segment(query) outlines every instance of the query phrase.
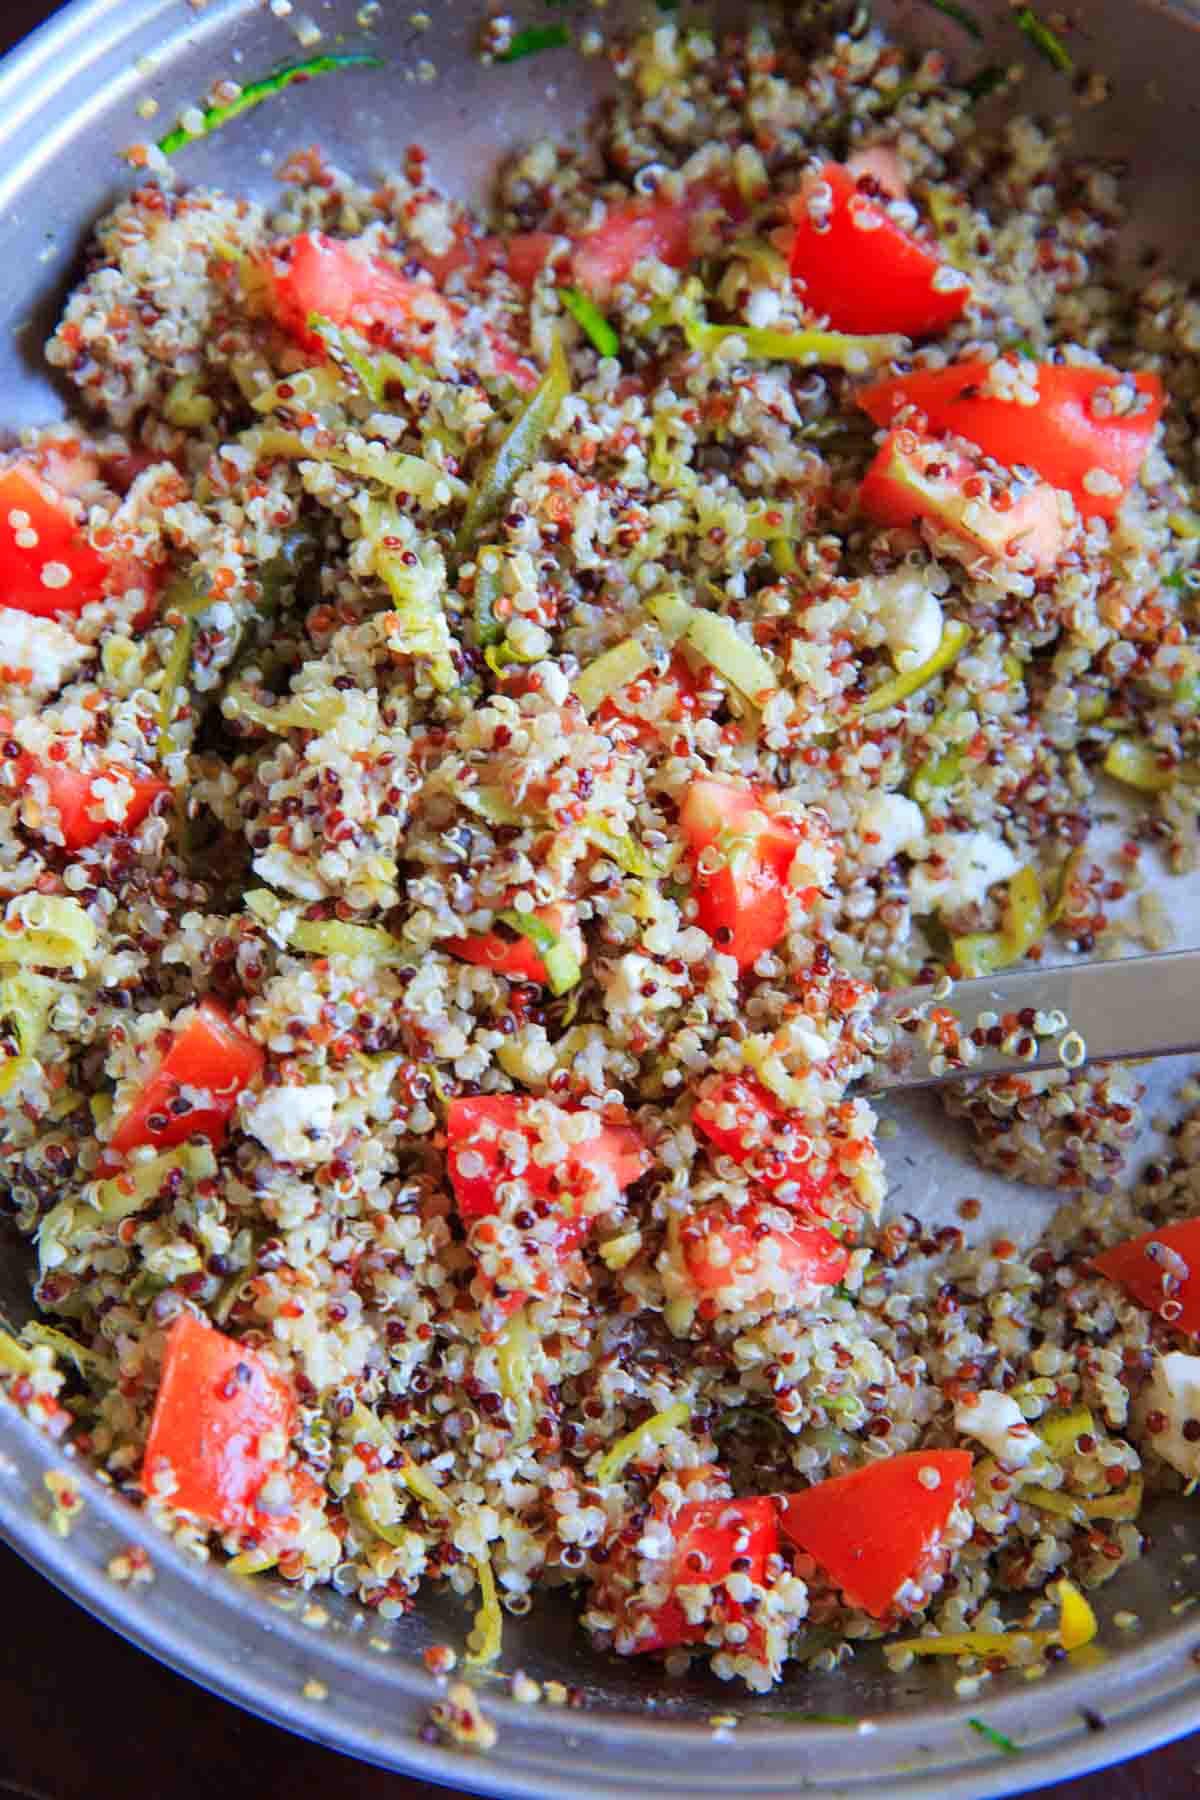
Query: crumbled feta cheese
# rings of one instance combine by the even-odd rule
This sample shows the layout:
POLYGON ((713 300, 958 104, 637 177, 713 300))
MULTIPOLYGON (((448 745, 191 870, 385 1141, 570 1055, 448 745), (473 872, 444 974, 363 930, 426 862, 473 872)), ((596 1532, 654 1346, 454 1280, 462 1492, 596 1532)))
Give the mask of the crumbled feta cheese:
POLYGON ((911 900, 913 912, 918 915, 934 912, 952 913, 968 905, 981 902, 994 884, 1012 876, 1019 866, 1018 858, 1003 840, 983 832, 947 833, 935 840, 939 863, 920 862, 912 869, 911 900))
POLYGON ((28 614, 13 608, 0 607, 0 686, 16 681, 26 695, 41 698, 57 691, 93 653, 90 647, 79 642, 72 632, 53 619, 28 614))
POLYGON ((876 611, 898 670, 902 672, 919 667, 932 657, 940 645, 943 629, 943 617, 939 601, 919 574, 906 570, 901 570, 874 583, 873 590, 876 611))
POLYGON ((327 1084, 312 1084, 304 1086, 277 1087, 256 1098, 245 1110, 244 1126, 276 1158, 293 1163, 315 1165, 327 1160, 330 1150, 337 1090, 327 1084))
POLYGON ((1174 1352, 1154 1358, 1149 1385, 1142 1391, 1134 1413, 1144 1431, 1147 1413, 1160 1413, 1167 1421, 1164 1430, 1147 1433, 1148 1442, 1157 1454, 1188 1478, 1200 1478, 1200 1439, 1193 1441, 1184 1435, 1184 1427, 1189 1421, 1200 1420, 1200 1356, 1174 1352))
POLYGON ((914 801, 900 794, 880 792, 869 796, 858 818, 858 828, 861 838, 860 859, 868 868, 881 868, 902 851, 912 851, 924 837, 924 820, 920 809, 914 801))
POLYGON ((1011 1466, 1023 1466, 1031 1460, 1039 1445, 1039 1439, 1025 1420, 1016 1400, 998 1391, 986 1390, 956 1404, 955 1427, 960 1433, 977 1439, 998 1459, 1011 1466))

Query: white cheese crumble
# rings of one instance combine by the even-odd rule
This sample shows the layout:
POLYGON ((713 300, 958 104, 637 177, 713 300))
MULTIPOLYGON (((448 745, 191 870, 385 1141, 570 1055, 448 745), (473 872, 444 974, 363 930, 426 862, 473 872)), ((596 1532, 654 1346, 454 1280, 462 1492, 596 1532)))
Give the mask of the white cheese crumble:
POLYGON ((859 816, 858 829, 862 841, 859 854, 862 863, 869 868, 882 868, 902 851, 912 851, 924 838, 924 820, 919 806, 907 797, 896 793, 878 792, 869 796, 859 816))
POLYGON ((244 1127, 277 1159, 299 1164, 316 1165, 327 1160, 330 1150, 337 1090, 327 1084, 311 1084, 306 1086, 276 1087, 256 1098, 244 1111, 244 1127))
POLYGON ((1017 857, 1003 841, 984 832, 943 833, 937 840, 938 866, 922 861, 912 869, 911 902, 913 913, 919 915, 933 912, 952 913, 966 906, 981 902, 994 884, 1012 876, 1019 866, 1017 857))
POLYGON ((955 1411, 955 1426, 959 1433, 977 1439, 999 1460, 1011 1466, 1023 1466, 1029 1462, 1040 1445, 1040 1440, 1025 1420, 1019 1406, 1010 1396, 994 1390, 985 1390, 972 1397, 971 1402, 959 1401, 955 1411))
POLYGON ((1149 1383, 1140 1396, 1136 1411, 1143 1430, 1147 1413, 1158 1412, 1167 1419, 1166 1429, 1147 1434, 1148 1443, 1156 1453, 1187 1478, 1200 1478, 1200 1441, 1188 1441, 1182 1429, 1189 1420, 1200 1420, 1200 1356, 1173 1352, 1155 1357, 1149 1383))

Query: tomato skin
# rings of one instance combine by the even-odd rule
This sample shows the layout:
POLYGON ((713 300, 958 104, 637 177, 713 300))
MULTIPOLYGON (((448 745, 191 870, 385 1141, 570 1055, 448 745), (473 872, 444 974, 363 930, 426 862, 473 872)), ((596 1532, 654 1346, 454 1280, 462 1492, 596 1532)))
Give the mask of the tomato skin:
POLYGON ((705 1297, 751 1277, 761 1245, 768 1240, 778 1252, 779 1271, 789 1284, 788 1298, 794 1305, 816 1297, 820 1290, 840 1282, 849 1267, 849 1251, 825 1226, 796 1224, 785 1229, 764 1220, 760 1208, 752 1201, 731 1211, 718 1208, 692 1215, 680 1229, 687 1279, 694 1290, 705 1297))
MULTIPOLYGON (((509 1177, 504 1156, 496 1139, 485 1134, 489 1126, 500 1132, 518 1131, 524 1135, 527 1103, 516 1096, 497 1095, 451 1099, 447 1108, 450 1179, 461 1216, 468 1222, 497 1212, 496 1186, 509 1177), (468 1148, 482 1158, 486 1166, 480 1174, 467 1176, 458 1169, 458 1146, 468 1148)), ((609 1170, 622 1191, 644 1172, 647 1157, 638 1134, 629 1126, 605 1125, 598 1136, 574 1147, 561 1168, 553 1169, 529 1162, 520 1176, 535 1197, 550 1197, 555 1182, 587 1171, 609 1170)), ((591 1219, 564 1216, 559 1237, 565 1255, 587 1237, 591 1219)))
MULTIPOLYGON (((178 1315, 169 1329, 162 1373, 146 1446, 141 1481, 144 1494, 154 1497, 155 1478, 165 1463, 176 1474, 176 1485, 168 1504, 192 1512, 210 1526, 225 1531, 257 1530, 279 1535, 282 1522, 277 1515, 258 1511, 254 1502, 266 1479, 286 1466, 283 1456, 265 1457, 260 1446, 265 1435, 280 1435, 286 1444, 294 1429, 296 1410, 292 1395, 279 1375, 253 1350, 243 1346, 187 1311, 178 1315)), ((308 1477, 303 1490, 311 1497, 316 1487, 308 1477)))
POLYGON ((575 281, 595 298, 604 299, 629 279, 638 263, 654 256, 672 268, 683 269, 692 261, 692 232, 694 221, 705 211, 736 217, 741 211, 736 192, 723 184, 699 181, 675 201, 650 196, 610 208, 602 222, 577 240, 571 266, 575 281))
MULTIPOLYGON (((426 336, 437 328, 456 327, 465 316, 463 309, 440 294, 430 283, 406 276, 380 256, 358 257, 349 242, 311 231, 276 244, 261 266, 271 294, 272 309, 283 328, 308 353, 322 358, 327 352, 320 338, 308 328, 308 318, 316 312, 337 326, 357 330, 373 342, 383 340, 427 361, 431 358, 426 336)), ((537 371, 514 351, 503 337, 489 328, 488 334, 499 369, 525 390, 537 386, 537 371)))
POLYGON ((98 820, 90 816, 90 809, 95 806, 94 783, 110 771, 102 769, 86 774, 63 763, 39 762, 26 754, 15 763, 15 783, 19 788, 36 772, 45 780, 51 802, 59 813, 65 848, 71 852, 90 847, 106 834, 132 832, 143 822, 158 797, 171 791, 168 783, 156 777, 138 776, 121 769, 112 770, 128 778, 133 794, 120 822, 98 820))
MULTIPOLYGON (((778 1551, 779 1503, 772 1495, 739 1499, 720 1499, 686 1502, 673 1519, 676 1547, 671 1576, 672 1587, 722 1582, 731 1572, 734 1559, 751 1581, 760 1586, 765 1580, 767 1559, 778 1551), (702 1573, 689 1564, 689 1557, 703 1558, 702 1573)), ((689 1624, 682 1604, 672 1596, 651 1615, 653 1631, 638 1638, 637 1652, 660 1650, 704 1641, 705 1623, 689 1624)), ((753 1618, 739 1603, 725 1599, 722 1613, 727 1624, 753 1618)), ((754 1655, 763 1628, 753 1625, 744 1649, 754 1655)))
POLYGON ((1181 1311, 1171 1322, 1173 1329, 1188 1333, 1200 1333, 1200 1218, 1192 1218, 1147 1232, 1103 1252, 1092 1259, 1092 1267, 1121 1287, 1135 1300, 1157 1316, 1167 1299, 1180 1305, 1181 1311), (1163 1245, 1183 1258, 1190 1272, 1168 1291, 1163 1288, 1163 1276, 1171 1273, 1170 1264, 1153 1260, 1148 1247, 1155 1243, 1163 1245))
POLYGON ((922 1580, 945 1566, 941 1540, 955 1502, 968 1500, 972 1493, 972 1457, 964 1450, 906 1452, 782 1498, 782 1532, 815 1560, 853 1605, 882 1620, 894 1611, 893 1598, 906 1580, 922 1580), (940 1479, 931 1489, 920 1480, 921 1469, 933 1469, 940 1479))
MULTIPOLYGON (((547 984, 548 978, 543 961, 532 941, 522 936, 507 937, 493 931, 470 937, 445 940, 441 947, 462 960, 487 968, 516 980, 534 984, 547 984)), ((534 911, 532 917, 543 922, 560 938, 569 933, 577 937, 575 908, 552 905, 534 911)))
POLYGON ((891 427, 900 408, 911 405, 920 411, 931 434, 954 433, 1007 467, 1030 466, 1052 486, 1070 492, 1081 515, 1114 519, 1124 495, 1137 479, 1166 401, 1160 378, 1151 372, 1132 375, 1133 386, 1149 401, 1141 413, 1097 419, 1090 410, 1094 396, 1124 379, 1115 369, 1038 364, 1039 402, 1031 407, 978 391, 988 376, 988 364, 968 360, 939 370, 924 370, 878 382, 858 391, 857 402, 877 424, 891 427), (1119 494, 1091 494, 1083 482, 1092 469, 1103 469, 1121 485, 1119 494))
POLYGON ((935 252, 895 222, 882 202, 861 189, 851 170, 832 162, 823 167, 819 179, 833 190, 832 209, 819 226, 809 212, 810 183, 790 203, 795 228, 790 265, 792 279, 812 313, 827 316, 832 329, 860 334, 897 333, 919 338, 945 328, 961 315, 971 294, 968 283, 940 293, 933 281, 946 266, 935 252))
MULTIPOLYGON (((809 1156, 788 1150, 788 1113, 761 1084, 747 1076, 722 1076, 695 1104, 692 1121, 718 1150, 747 1168, 753 1179, 774 1190, 786 1186, 787 1193, 776 1196, 782 1204, 819 1210, 819 1204, 832 1183, 828 1171, 817 1177, 809 1169, 809 1156), (718 1125, 715 1114, 725 1106, 735 1106, 741 1115, 733 1127, 718 1125), (765 1116, 767 1129, 758 1126, 759 1143, 748 1142, 757 1121, 765 1116)), ((804 1136, 802 1123, 796 1134, 804 1136)))
POLYGON ((107 1147, 110 1154, 122 1155, 139 1146, 152 1145, 157 1151, 175 1147, 198 1133, 216 1147, 223 1141, 228 1121, 235 1110, 240 1093, 260 1075, 265 1059, 261 1048, 234 1024, 228 1013, 213 1000, 203 1000, 176 1035, 161 1064, 130 1109, 121 1117, 107 1147), (182 1085, 209 1091, 210 1101, 176 1117, 169 1109, 182 1085), (151 1126, 151 1116, 162 1115, 165 1125, 151 1126))
POLYGON ((788 931, 790 912, 790 873, 793 860, 806 839, 799 825, 780 814, 766 814, 766 824, 739 857, 736 868, 726 864, 710 875, 698 867, 699 856, 725 832, 742 833, 753 815, 765 813, 765 797, 756 789, 704 778, 691 784, 680 809, 680 824, 693 854, 693 893, 697 906, 696 923, 711 937, 720 953, 735 957, 740 972, 751 966, 764 951, 774 947, 788 931))
POLYGON ((5 606, 41 617, 78 613, 105 594, 109 570, 107 561, 86 540, 74 501, 51 486, 29 462, 16 460, 0 471, 0 592, 5 606), (60 564, 70 572, 70 579, 64 587, 49 588, 41 578, 47 564, 60 564), (37 540, 34 546, 21 546, 17 536, 35 532, 37 540), (18 527, 10 523, 13 513, 27 515, 29 524, 18 527))
POLYGON ((859 489, 859 511, 883 527, 910 527, 925 518, 999 560, 1019 559, 1036 574, 1049 573, 1060 560, 1065 536, 1055 489, 1043 481, 1023 490, 1007 511, 1000 512, 983 500, 970 501, 963 484, 982 475, 982 465, 941 441, 922 436, 906 428, 896 428, 881 445, 859 489))

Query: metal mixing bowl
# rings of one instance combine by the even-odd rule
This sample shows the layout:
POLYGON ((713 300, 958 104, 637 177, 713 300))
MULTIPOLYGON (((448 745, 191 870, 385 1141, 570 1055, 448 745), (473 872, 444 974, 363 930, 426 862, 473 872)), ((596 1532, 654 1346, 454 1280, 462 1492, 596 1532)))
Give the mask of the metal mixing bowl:
MULTIPOLYGON (((437 1688, 418 1656, 429 1641, 460 1641, 470 1615, 454 1596, 429 1596, 416 1617, 385 1627, 326 1592, 324 1628, 303 1621, 309 1600, 266 1582, 254 1584, 183 1558, 125 1502, 89 1476, 83 1517, 65 1542, 45 1527, 43 1473, 62 1464, 64 1454, 0 1406, 0 1529, 21 1554, 99 1618, 206 1686, 316 1740, 367 1759, 496 1794, 546 1797, 859 1795, 875 1791, 974 1800, 1066 1776, 1154 1745, 1200 1724, 1196 1614, 1185 1611, 1187 1507, 1154 1508, 1152 1553, 1099 1593, 1103 1649, 1081 1654, 1033 1687, 1004 1677, 970 1704, 954 1700, 953 1673, 934 1666, 891 1678, 871 1653, 835 1675, 799 1675, 770 1697, 748 1697, 703 1675, 671 1684, 657 1667, 591 1654, 565 1603, 505 1622, 505 1665, 580 1686, 586 1709, 516 1706, 499 1680, 481 1682, 500 1742, 486 1764, 420 1741, 418 1731, 437 1688), (158 1578, 131 1592, 107 1577, 108 1560, 133 1542, 150 1553, 158 1578), (976 1712, 1025 1748, 1019 1764, 998 1755, 966 1722, 976 1712), (799 1707, 861 1718, 859 1728, 797 1724, 799 1707), (1110 1625, 1122 1607, 1139 1613, 1144 1629, 1133 1638, 1110 1625), (1088 1732, 1083 1708, 1104 1714, 1104 1737, 1088 1732), (314 1679, 328 1692, 321 1702, 303 1692, 314 1679), (737 1726, 713 1727, 716 1714, 736 1715, 737 1726)), ((92 222, 130 179, 116 152, 148 134, 135 105, 152 94, 162 130, 223 73, 246 79, 298 55, 293 26, 253 0, 76 0, 0 67, 0 204, 10 276, 0 287, 0 348, 6 425, 58 417, 65 403, 40 360, 41 345, 92 222)), ((423 30, 402 0, 383 6, 366 36, 352 0, 307 1, 328 46, 337 35, 385 54, 388 67, 294 89, 183 154, 181 175, 263 197, 284 151, 317 140, 338 163, 366 175, 395 165, 409 142, 428 148, 434 182, 480 199, 499 153, 536 133, 582 131, 602 66, 561 50, 512 66, 482 68, 474 54, 481 0, 439 0, 423 30)), ((1074 116, 1079 147, 1128 168, 1132 254, 1160 244, 1177 266, 1196 263, 1192 200, 1200 179, 1197 14, 1156 0, 1080 0, 1070 41, 1081 69, 1101 68, 1114 84, 1107 105, 1079 106, 1065 77, 1038 65, 1002 0, 976 1, 988 29, 979 45, 923 0, 879 6, 901 40, 943 47, 962 68, 1021 59, 1031 69, 1020 106, 1074 116)), ((903 1129, 886 1154, 906 1208, 933 1192, 942 1218, 963 1191, 984 1196, 992 1223, 1029 1235, 1048 1211, 1047 1199, 991 1180, 970 1166, 933 1105, 920 1097, 893 1110, 903 1129)), ((0 1244, 0 1308, 18 1323, 29 1314, 27 1255, 11 1238, 0 1244)), ((548 13, 530 0, 528 18, 621 25, 635 8, 548 13)))

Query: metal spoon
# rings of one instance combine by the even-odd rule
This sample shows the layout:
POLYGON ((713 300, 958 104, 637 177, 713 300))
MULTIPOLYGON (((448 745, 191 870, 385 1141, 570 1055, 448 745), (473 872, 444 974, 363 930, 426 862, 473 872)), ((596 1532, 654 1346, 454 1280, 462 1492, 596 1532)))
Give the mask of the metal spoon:
POLYGON ((956 982, 943 999, 934 999, 930 987, 883 993, 873 1015, 874 1028, 891 1036, 891 1046, 881 1052, 865 1089, 878 1092, 941 1084, 971 1076, 1013 1073, 1129 1058, 1148 1058, 1200 1050, 1200 949, 1045 968, 1027 968, 956 982), (980 1015, 1063 1014, 1068 1022, 1061 1032, 1041 1036, 1030 1030, 1021 1033, 1032 1054, 1017 1057, 991 1045, 980 1046, 973 1062, 942 1067, 946 1055, 939 1045, 926 1046, 922 1029, 905 1030, 904 1020, 940 1005, 957 1015, 963 1036, 970 1036, 980 1015), (1070 1038, 1073 1033, 1082 1041, 1082 1051, 1070 1038))

